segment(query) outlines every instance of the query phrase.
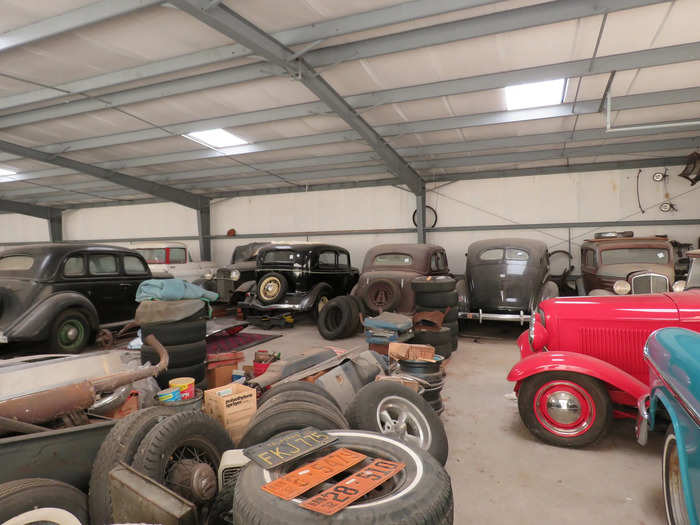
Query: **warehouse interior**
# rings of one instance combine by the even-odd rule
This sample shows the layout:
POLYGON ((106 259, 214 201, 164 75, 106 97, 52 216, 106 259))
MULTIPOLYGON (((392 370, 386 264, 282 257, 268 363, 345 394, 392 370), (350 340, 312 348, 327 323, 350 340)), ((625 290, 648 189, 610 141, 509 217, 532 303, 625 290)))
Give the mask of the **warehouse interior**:
MULTIPOLYGON (((600 232, 624 231, 645 239, 663 236, 690 251, 700 247, 700 51, 698 0, 150 0, 59 0, 35 2, 0 0, 0 282, 3 255, 28 245, 85 244, 132 248, 135 243, 184 243, 193 261, 228 266, 236 247, 255 242, 340 246, 363 280, 365 256, 377 245, 428 245, 444 249, 451 277, 468 275, 466 255, 472 242, 524 238, 542 243, 548 252, 567 251, 571 259, 551 259, 551 271, 573 287, 582 274, 581 246, 600 232)), ((385 523, 501 523, 518 513, 520 523, 665 523, 664 494, 660 481, 664 434, 653 433, 644 449, 635 442, 634 416, 615 422, 601 442, 576 450, 540 442, 521 422, 509 370, 520 360, 518 335, 534 321, 536 300, 525 321, 506 323, 463 320, 460 305, 459 350, 446 366, 443 421, 451 447, 445 468, 451 479, 454 513, 417 522, 395 516, 385 523)), ((297 327, 273 330, 281 335, 263 348, 291 356, 329 344, 348 349, 366 344, 363 332, 333 343, 317 332, 316 322, 300 314, 297 327)), ((700 299, 690 298, 686 307, 700 313, 700 299)), ((700 314, 696 313, 689 329, 700 332, 700 314)), ((244 350, 248 361, 263 346, 244 350)), ((36 342, 28 353, 48 353, 36 342)), ((677 291, 672 276, 665 291, 677 291)))

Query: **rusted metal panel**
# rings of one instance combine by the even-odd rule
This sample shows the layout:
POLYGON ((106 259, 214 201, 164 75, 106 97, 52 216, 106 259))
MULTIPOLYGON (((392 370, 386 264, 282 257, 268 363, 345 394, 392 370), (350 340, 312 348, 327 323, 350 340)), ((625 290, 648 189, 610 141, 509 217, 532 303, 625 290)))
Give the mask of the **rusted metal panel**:
POLYGON ((88 380, 78 383, 69 385, 6 400, 0 403, 0 416, 29 423, 39 423, 52 420, 74 410, 87 409, 94 403, 96 394, 93 386, 88 380))

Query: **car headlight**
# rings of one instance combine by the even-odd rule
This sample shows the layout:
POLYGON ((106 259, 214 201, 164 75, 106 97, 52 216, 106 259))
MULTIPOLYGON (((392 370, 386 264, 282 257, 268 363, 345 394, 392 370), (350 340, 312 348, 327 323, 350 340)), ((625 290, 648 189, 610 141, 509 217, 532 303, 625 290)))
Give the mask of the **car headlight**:
POLYGON ((624 295, 628 294, 631 290, 631 285, 625 280, 617 280, 613 285, 613 290, 615 294, 620 295, 624 295))
POLYGON ((535 332, 535 325, 537 322, 536 318, 537 318, 536 314, 533 314, 530 319, 528 334, 528 336, 530 344, 532 344, 534 340, 535 332))
POLYGON ((685 290, 686 282, 685 280, 681 280, 674 282, 674 283, 672 287, 673 292, 682 292, 685 290))
POLYGON ((543 350, 548 340, 548 331, 540 321, 540 314, 538 313, 532 315, 529 328, 528 338, 533 351, 537 352, 543 350))
POLYGON ((236 269, 233 269, 231 272, 231 279, 234 281, 236 281, 240 279, 240 271, 236 269))
POLYGON ((213 271, 209 270, 208 271, 204 273, 202 277, 207 280, 213 279, 214 278, 214 274, 213 271))

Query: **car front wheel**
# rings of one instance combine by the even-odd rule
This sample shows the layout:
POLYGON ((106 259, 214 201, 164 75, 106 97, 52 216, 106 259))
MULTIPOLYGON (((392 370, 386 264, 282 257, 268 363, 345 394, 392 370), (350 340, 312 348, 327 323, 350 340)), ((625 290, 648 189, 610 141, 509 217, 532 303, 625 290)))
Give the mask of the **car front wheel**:
POLYGON ((53 353, 79 353, 87 344, 91 336, 91 329, 90 324, 86 316, 79 309, 68 309, 58 315, 53 322, 50 333, 50 338, 49 342, 53 353))
POLYGON ((664 447, 662 469, 664 496, 668 524, 672 525, 680 525, 690 523, 686 503, 684 488, 681 474, 677 442, 673 426, 671 425, 667 431, 664 447))
POLYGON ((549 372, 535 375, 523 380, 518 395, 518 405, 521 418, 528 429, 535 436, 549 444, 566 447, 581 447, 589 445, 601 439, 611 424, 612 406, 606 389, 600 381, 587 375, 564 372, 549 372))

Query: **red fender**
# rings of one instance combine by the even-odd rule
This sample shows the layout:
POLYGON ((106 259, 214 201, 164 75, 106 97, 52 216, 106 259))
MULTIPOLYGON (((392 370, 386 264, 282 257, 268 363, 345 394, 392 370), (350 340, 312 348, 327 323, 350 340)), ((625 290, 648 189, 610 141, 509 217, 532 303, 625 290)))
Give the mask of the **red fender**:
POLYGON ((637 399, 642 396, 649 393, 649 387, 631 375, 605 361, 583 354, 571 352, 539 352, 524 358, 513 367, 507 377, 508 381, 519 382, 538 373, 560 371, 577 373, 594 377, 619 389, 637 399))

